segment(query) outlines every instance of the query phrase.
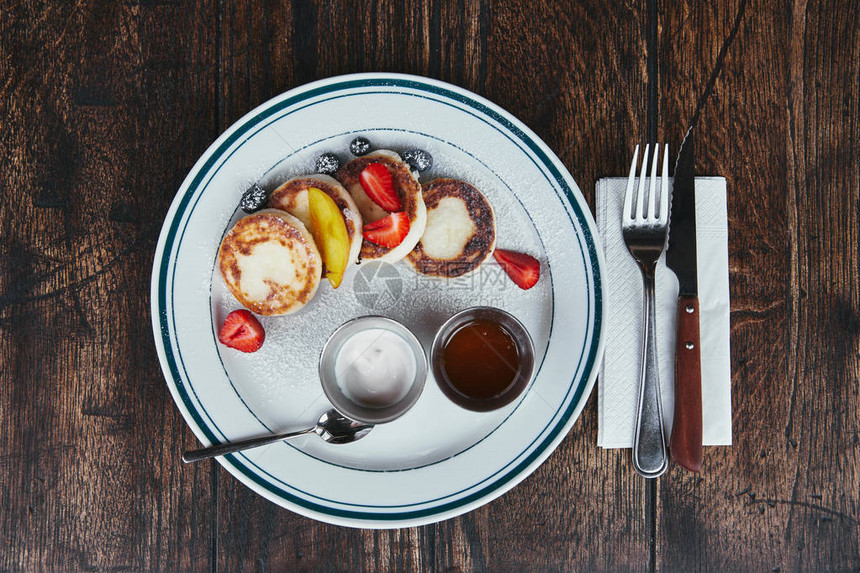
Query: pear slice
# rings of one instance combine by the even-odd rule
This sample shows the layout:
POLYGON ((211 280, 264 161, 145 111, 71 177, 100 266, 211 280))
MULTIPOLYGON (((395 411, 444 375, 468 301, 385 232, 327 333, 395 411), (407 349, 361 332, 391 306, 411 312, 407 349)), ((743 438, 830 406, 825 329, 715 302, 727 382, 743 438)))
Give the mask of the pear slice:
POLYGON ((309 210, 312 224, 311 232, 319 249, 326 268, 326 277, 334 289, 339 287, 348 263, 350 246, 349 238, 343 214, 332 198, 318 188, 310 187, 308 191, 309 210))

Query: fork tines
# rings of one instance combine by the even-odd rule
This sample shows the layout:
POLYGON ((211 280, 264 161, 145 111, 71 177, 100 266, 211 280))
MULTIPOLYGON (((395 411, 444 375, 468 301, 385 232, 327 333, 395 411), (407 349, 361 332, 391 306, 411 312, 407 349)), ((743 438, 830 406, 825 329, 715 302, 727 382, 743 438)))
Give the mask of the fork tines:
POLYGON ((668 177, 669 145, 665 144, 664 156, 662 164, 661 184, 659 205, 656 201, 656 188, 659 148, 660 144, 655 145, 655 151, 650 172, 650 183, 647 201, 647 212, 645 208, 645 200, 646 170, 648 162, 650 145, 646 144, 643 156, 638 188, 635 204, 635 211, 633 211, 634 185, 639 149, 639 145, 636 146, 630 170, 624 202, 622 218, 622 226, 630 225, 635 221, 641 224, 645 222, 660 225, 668 224, 669 204, 668 177))

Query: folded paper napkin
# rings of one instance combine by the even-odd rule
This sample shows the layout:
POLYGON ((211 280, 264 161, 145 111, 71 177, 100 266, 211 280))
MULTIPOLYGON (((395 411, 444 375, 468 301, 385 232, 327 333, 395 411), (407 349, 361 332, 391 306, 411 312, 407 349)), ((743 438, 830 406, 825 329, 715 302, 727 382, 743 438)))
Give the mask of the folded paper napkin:
MULTIPOLYGON (((603 242, 606 264, 607 337, 598 390, 599 429, 598 445, 605 448, 632 448, 642 353, 643 303, 643 283, 638 267, 625 246, 621 231, 621 210, 627 183, 627 178, 605 178, 598 181, 596 187, 597 223, 603 242)), ((731 445, 731 388, 729 338, 729 300, 726 189, 725 179, 720 177, 697 177, 696 182, 696 208, 703 414, 703 445, 731 445)), ((656 278, 656 330, 663 410, 667 441, 671 433, 674 408, 674 352, 678 283, 674 273, 665 267, 664 255, 658 263, 656 278)))

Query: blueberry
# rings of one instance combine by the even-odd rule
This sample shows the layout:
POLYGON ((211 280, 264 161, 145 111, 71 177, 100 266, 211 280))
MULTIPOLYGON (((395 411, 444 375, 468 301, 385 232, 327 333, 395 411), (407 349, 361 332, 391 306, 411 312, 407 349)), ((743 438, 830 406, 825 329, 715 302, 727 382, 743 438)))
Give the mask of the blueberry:
POLYGON ((409 164, 413 169, 419 172, 424 172, 431 168, 433 164, 433 157, 426 151, 418 149, 403 151, 402 156, 403 160, 409 164))
POLYGON ((366 154, 370 151, 370 142, 367 138, 361 137, 356 137, 350 144, 349 148, 351 153, 356 156, 362 156, 366 154))
POLYGON ((255 182, 249 189, 244 192, 240 201, 240 207, 247 213, 253 213, 265 207, 268 197, 267 192, 257 184, 255 182))
POLYGON ((335 174, 340 167, 340 162, 337 156, 332 153, 325 153, 316 158, 316 169, 318 173, 329 175, 335 174))

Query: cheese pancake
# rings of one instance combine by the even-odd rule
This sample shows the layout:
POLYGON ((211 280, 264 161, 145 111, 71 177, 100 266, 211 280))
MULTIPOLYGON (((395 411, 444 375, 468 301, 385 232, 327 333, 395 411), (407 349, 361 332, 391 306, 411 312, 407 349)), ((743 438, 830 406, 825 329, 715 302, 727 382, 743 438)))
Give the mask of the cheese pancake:
POLYGON ((362 243, 362 220, 359 210, 351 196, 338 181, 327 175, 316 174, 292 178, 284 183, 271 193, 268 202, 268 207, 285 211, 301 220, 308 230, 312 229, 308 197, 308 189, 312 187, 319 189, 331 198, 343 214, 350 243, 349 262, 357 262, 362 243))
POLYGON ((283 211, 272 209, 266 209, 240 219, 226 235, 219 250, 218 265, 227 287, 240 303, 251 311, 264 316, 288 314, 299 310, 313 298, 321 281, 322 260, 311 235, 299 219, 283 211))
POLYGON ((427 211, 427 225, 419 242, 406 259, 418 272, 426 275, 451 278, 461 276, 476 269, 493 252, 496 236, 494 214, 489 202, 479 190, 470 184, 456 179, 440 178, 423 185, 423 196, 427 211))
POLYGON ((394 247, 386 247, 375 244, 365 239, 362 244, 360 252, 361 263, 375 260, 393 263, 402 259, 414 248, 424 231, 426 223, 426 210, 422 195, 421 186, 408 164, 403 161, 397 153, 387 150, 379 150, 348 162, 337 172, 337 178, 345 187, 354 200, 361 214, 365 225, 387 216, 389 213, 376 204, 365 192, 360 182, 361 172, 370 164, 379 163, 385 166, 391 173, 395 191, 400 199, 402 211, 406 213, 410 224, 409 232, 400 244, 394 247))

